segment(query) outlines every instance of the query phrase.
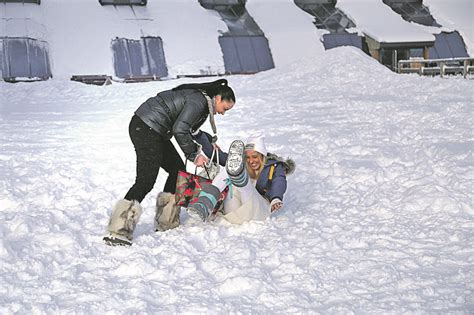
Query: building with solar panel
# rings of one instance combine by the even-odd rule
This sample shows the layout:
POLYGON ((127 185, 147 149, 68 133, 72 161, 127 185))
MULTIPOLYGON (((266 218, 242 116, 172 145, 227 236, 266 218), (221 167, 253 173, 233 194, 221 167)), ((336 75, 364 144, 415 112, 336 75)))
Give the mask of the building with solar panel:
MULTIPOLYGON (((327 31, 322 37, 322 43, 326 49, 342 46, 354 46, 361 49, 392 70, 396 70, 398 61, 413 58, 435 59, 450 58, 460 58, 469 57, 464 42, 458 31, 447 32, 443 31, 430 35, 426 30, 423 35, 418 30, 418 36, 413 36, 413 30, 407 29, 405 36, 398 31, 397 27, 386 29, 380 27, 384 21, 380 22, 376 21, 374 14, 363 14, 365 18, 375 21, 372 28, 358 28, 357 22, 352 20, 343 9, 352 7, 346 5, 338 7, 338 0, 293 0, 297 6, 314 17, 314 25, 319 29, 327 31)), ((440 27, 431 14, 428 7, 423 4, 422 0, 383 0, 384 4, 392 10, 394 14, 401 16, 405 21, 427 26, 440 27)), ((368 2, 364 3, 354 1, 354 5, 369 12, 373 11, 373 3, 368 2)), ((364 25, 371 24, 363 20, 364 25)))
POLYGON ((209 10, 215 10, 227 26, 229 31, 222 33, 219 37, 219 44, 222 50, 225 67, 225 74, 250 74, 274 68, 274 63, 268 41, 264 33, 245 8, 246 0, 199 0, 200 5, 209 10))
POLYGON ((327 49, 342 46, 353 46, 368 51, 364 47, 364 39, 356 33, 348 31, 356 27, 355 23, 340 10, 335 7, 337 1, 325 0, 294 0, 294 3, 300 8, 314 17, 314 24, 318 29, 327 31, 322 37, 322 42, 326 50, 327 49))
POLYGON ((0 0, 0 79, 10 82, 46 80, 51 78, 68 79, 96 84, 158 80, 188 77, 252 74, 273 69, 309 56, 319 57, 322 51, 344 46, 356 47, 396 72, 400 61, 411 60, 456 59, 469 57, 468 43, 462 37, 465 33, 443 26, 430 11, 430 7, 421 0, 382 0, 358 1, 316 0, 197 0, 181 1, 159 0, 81 0, 75 1, 53 0, 0 0))

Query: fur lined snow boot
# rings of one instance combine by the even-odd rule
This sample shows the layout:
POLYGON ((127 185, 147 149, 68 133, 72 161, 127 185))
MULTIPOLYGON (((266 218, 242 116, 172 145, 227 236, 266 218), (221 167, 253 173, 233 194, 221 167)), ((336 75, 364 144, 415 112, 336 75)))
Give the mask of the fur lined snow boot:
POLYGON ((155 227, 155 231, 165 231, 171 229, 176 228, 180 223, 179 219, 180 209, 176 204, 175 195, 167 192, 160 192, 157 198, 155 219, 154 221, 155 227))
POLYGON ((188 214, 193 217, 199 217, 202 221, 206 221, 213 210, 217 203, 217 199, 219 198, 220 194, 220 190, 215 186, 211 184, 203 184, 201 192, 200 192, 198 200, 193 204, 189 205, 187 209, 188 214))
POLYGON ((142 212, 142 208, 138 201, 134 200, 131 201, 124 199, 118 201, 113 210, 107 229, 108 234, 103 239, 107 245, 114 246, 118 245, 129 246, 132 244, 133 232, 142 212))
POLYGON ((227 173, 233 184, 237 187, 244 187, 248 182, 248 174, 245 167, 245 161, 246 161, 244 149, 245 148, 244 143, 240 140, 236 140, 231 143, 229 148, 227 161, 226 164, 226 169, 227 173))

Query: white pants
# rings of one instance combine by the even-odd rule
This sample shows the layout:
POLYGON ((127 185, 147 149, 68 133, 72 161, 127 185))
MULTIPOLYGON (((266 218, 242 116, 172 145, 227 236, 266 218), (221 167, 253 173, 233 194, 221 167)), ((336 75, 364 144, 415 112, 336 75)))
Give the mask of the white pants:
MULTIPOLYGON (((264 197, 259 194, 255 187, 255 182, 249 179, 248 183, 243 187, 237 187, 233 185, 229 188, 229 192, 224 202, 224 213, 223 217, 228 221, 235 224, 240 224, 247 221, 254 220, 260 220, 262 221, 269 217, 271 213, 270 204, 264 197)), ((229 178, 225 168, 219 172, 213 181, 213 185, 217 187, 222 192, 227 186, 229 182, 229 178)))

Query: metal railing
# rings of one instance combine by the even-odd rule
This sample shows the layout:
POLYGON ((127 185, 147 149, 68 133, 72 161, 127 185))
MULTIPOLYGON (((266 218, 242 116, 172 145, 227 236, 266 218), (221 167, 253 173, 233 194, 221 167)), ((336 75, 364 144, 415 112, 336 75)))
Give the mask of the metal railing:
POLYGON ((474 74, 474 58, 457 58, 435 59, 421 59, 423 58, 415 59, 403 60, 398 61, 397 73, 417 73, 421 75, 429 75, 434 76, 439 74, 442 78, 446 75, 455 75, 462 74, 465 79, 470 74, 474 74))

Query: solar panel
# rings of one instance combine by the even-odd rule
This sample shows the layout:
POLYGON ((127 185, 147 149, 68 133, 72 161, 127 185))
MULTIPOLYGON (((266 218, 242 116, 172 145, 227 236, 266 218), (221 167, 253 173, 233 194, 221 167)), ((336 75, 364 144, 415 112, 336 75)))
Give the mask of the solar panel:
POLYGON ((201 6, 207 9, 216 10, 227 26, 228 30, 224 35, 219 37, 219 42, 223 55, 225 70, 226 73, 254 73, 274 68, 273 57, 272 57, 268 41, 265 37, 263 32, 255 21, 247 11, 245 7, 246 0, 199 0, 201 6))
POLYGON ((466 48, 462 39, 459 33, 455 31, 450 33, 443 32, 439 34, 435 34, 436 39, 433 47, 429 48, 429 57, 432 59, 453 58, 464 57, 469 57, 466 48))
POLYGON ((147 68, 145 64, 146 60, 144 60, 142 53, 142 48, 139 40, 127 40, 130 68, 131 72, 129 74, 130 76, 139 75, 145 75, 149 74, 147 68))
POLYGON ((115 73, 117 77, 123 78, 128 75, 132 73, 129 59, 128 54, 128 47, 126 39, 116 39, 112 41, 112 47, 114 63, 115 73))
POLYGON ((44 48, 37 45, 29 45, 29 51, 28 51, 30 62, 30 69, 32 76, 41 77, 49 77, 50 75, 49 65, 49 61, 46 57, 44 48))
POLYGON ((253 49, 251 39, 246 36, 233 36, 232 39, 235 43, 240 61, 240 65, 242 69, 240 72, 243 73, 253 73, 259 71, 258 64, 256 60, 255 53, 253 49))
POLYGON ((9 66, 7 72, 9 69, 9 77, 30 77, 28 52, 27 43, 27 39, 8 39, 6 42, 7 58, 7 62, 9 66))
POLYGON ((263 71, 268 70, 274 68, 274 64, 272 56, 267 38, 263 36, 253 36, 250 37, 253 49, 257 63, 259 71, 263 71))
POLYGON ((314 25, 319 29, 323 29, 328 30, 332 33, 344 33, 347 28, 355 27, 355 24, 341 11, 335 7, 336 1, 304 0, 295 0, 295 4, 303 10, 308 13, 315 17, 314 25))
POLYGON ((219 36, 219 43, 223 52, 225 69, 226 73, 234 74, 239 73, 254 73, 267 70, 274 68, 273 60, 268 43, 268 40, 263 36, 219 36))
POLYGON ((242 67, 239 56, 238 49, 235 42, 231 36, 219 36, 219 42, 223 55, 224 62, 225 68, 225 72, 230 74, 235 73, 242 73, 242 67))
POLYGON ((47 43, 45 42, 29 38, 0 38, 2 45, 1 63, 2 69, 2 76, 4 79, 27 78, 39 78, 45 80, 51 77, 51 72, 47 47, 47 43))
POLYGON ((200 4, 210 9, 214 9, 219 6, 223 6, 240 5, 245 5, 246 1, 247 0, 199 0, 200 4))
POLYGON ((147 4, 147 0, 99 0, 99 3, 102 5, 141 5, 143 6, 147 4))
POLYGON ((324 47, 326 50, 337 47, 338 45, 337 41, 336 40, 336 36, 335 36, 332 34, 324 34, 323 37, 323 43, 324 47))
POLYGON ((439 26, 431 15, 428 8, 424 6, 421 0, 408 1, 404 0, 382 0, 387 5, 394 11, 400 15, 407 21, 429 26, 439 26))
POLYGON ((117 38, 112 41, 112 47, 114 58, 115 75, 120 78, 127 78, 137 76, 149 76, 166 77, 168 74, 163 47, 162 41, 160 37, 144 37, 139 40, 135 40, 122 38, 117 38))
POLYGON ((41 4, 41 0, 0 0, 0 3, 29 3, 36 4, 40 5, 41 4))
POLYGON ((164 77, 168 76, 168 72, 164 53, 163 44, 161 38, 157 37, 145 37, 143 43, 145 47, 146 53, 148 57, 148 63, 149 71, 151 75, 155 75, 160 77, 164 77))
POLYGON ((342 33, 338 33, 340 34, 327 34, 323 35, 323 43, 326 50, 329 49, 341 46, 353 46, 362 49, 362 38, 356 34, 342 33))
POLYGON ((446 33, 446 38, 449 46, 454 58, 465 57, 469 57, 463 40, 459 33, 455 31, 456 32, 446 33))
POLYGON ((3 50, 4 52, 3 45, 3 41, 0 37, 0 78, 4 78, 3 73, 3 68, 7 66, 5 64, 6 62, 4 56, 3 50))

